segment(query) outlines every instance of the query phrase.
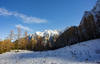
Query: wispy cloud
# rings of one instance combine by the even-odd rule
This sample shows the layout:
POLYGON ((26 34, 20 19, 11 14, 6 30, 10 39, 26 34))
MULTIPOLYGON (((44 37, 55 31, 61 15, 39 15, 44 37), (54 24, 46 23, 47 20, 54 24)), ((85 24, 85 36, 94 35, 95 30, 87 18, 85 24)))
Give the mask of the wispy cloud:
POLYGON ((23 30, 32 31, 34 30, 26 26, 24 26, 20 24, 16 25, 15 26, 15 27, 25 29, 23 30))
POLYGON ((5 16, 13 16, 19 18, 21 18, 23 22, 28 23, 46 23, 48 21, 46 19, 42 19, 35 17, 29 17, 24 14, 20 14, 20 13, 14 11, 10 11, 4 8, 0 8, 0 15, 5 16))

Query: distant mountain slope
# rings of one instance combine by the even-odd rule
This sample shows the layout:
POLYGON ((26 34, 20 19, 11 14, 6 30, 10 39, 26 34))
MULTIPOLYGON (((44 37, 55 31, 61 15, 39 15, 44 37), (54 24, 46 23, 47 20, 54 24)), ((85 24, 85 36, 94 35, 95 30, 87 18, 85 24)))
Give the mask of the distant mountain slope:
POLYGON ((35 33, 31 34, 28 36, 29 40, 32 39, 36 38, 36 36, 42 37, 44 40, 44 38, 50 40, 52 40, 53 36, 57 36, 55 35, 59 36, 65 31, 69 28, 71 28, 69 26, 64 29, 62 30, 45 30, 44 32, 36 31, 35 33))
POLYGON ((10 51, 12 52, 3 53, 5 54, 0 54, 0 64, 99 64, 100 62, 100 39, 94 39, 96 40, 92 40, 79 43, 71 46, 67 46, 63 48, 55 50, 50 51, 36 52, 24 50, 20 50, 20 52, 14 52, 15 50, 10 51))
POLYGON ((95 6, 93 7, 94 8, 89 11, 85 11, 85 12, 79 25, 80 26, 73 26, 68 29, 58 37, 55 43, 54 49, 57 48, 58 48, 68 45, 77 44, 75 43, 80 42, 92 39, 100 38, 100 0, 97 0, 97 2, 95 6))
POLYGON ((45 46, 48 42, 49 40, 51 44, 52 39, 55 37, 55 41, 57 37, 58 38, 60 34, 61 36, 62 32, 61 30, 46 30, 43 32, 38 31, 35 33, 31 34, 28 36, 29 40, 34 39, 37 41, 38 41, 37 37, 42 37, 42 39, 45 46))
POLYGON ((62 33, 61 30, 46 30, 43 32, 37 31, 37 32, 29 35, 29 37, 34 38, 36 37, 34 36, 38 36, 37 35, 42 37, 47 36, 50 38, 50 37, 56 35, 54 34, 60 35, 62 33))

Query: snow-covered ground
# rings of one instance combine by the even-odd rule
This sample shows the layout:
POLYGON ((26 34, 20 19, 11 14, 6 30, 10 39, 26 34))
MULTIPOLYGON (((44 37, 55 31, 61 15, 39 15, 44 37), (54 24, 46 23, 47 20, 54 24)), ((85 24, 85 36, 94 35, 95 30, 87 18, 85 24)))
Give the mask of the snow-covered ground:
POLYGON ((99 64, 100 60, 100 39, 94 39, 96 40, 92 40, 83 42, 73 45, 69 47, 70 46, 67 46, 63 48, 51 51, 37 52, 30 51, 24 50, 20 50, 20 52, 15 52, 15 50, 13 50, 10 52, 5 53, 1 54, 0 55, 0 64, 99 64))

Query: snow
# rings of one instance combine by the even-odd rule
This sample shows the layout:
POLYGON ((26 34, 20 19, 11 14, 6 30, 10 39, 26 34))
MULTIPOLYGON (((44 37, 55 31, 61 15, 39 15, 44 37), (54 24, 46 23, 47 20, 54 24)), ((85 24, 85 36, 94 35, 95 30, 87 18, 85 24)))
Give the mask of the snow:
POLYGON ((29 35, 29 39, 34 38, 36 38, 37 35, 42 37, 47 36, 50 38, 51 37, 57 35, 59 35, 63 32, 60 30, 45 30, 44 32, 36 31, 37 32, 29 35))
POLYGON ((58 34, 60 34, 60 30, 46 30, 43 32, 38 31, 34 34, 38 35, 43 36, 49 35, 47 36, 52 36, 56 34, 60 35, 58 34))
POLYGON ((96 15, 97 13, 97 16, 100 11, 100 0, 97 0, 97 2, 95 6, 94 5, 93 9, 90 10, 93 11, 96 15))
POLYGON ((99 11, 100 13, 100 0, 97 0, 97 1, 96 5, 92 8, 90 12, 91 12, 95 19, 96 22, 97 20, 96 15, 100 15, 99 11))
POLYGON ((51 36, 60 35, 64 32, 70 28, 70 26, 67 26, 65 29, 61 30, 45 30, 44 32, 38 31, 37 31, 34 33, 33 33, 28 36, 30 41, 31 38, 35 39, 33 38, 36 38, 37 35, 41 37, 43 37, 47 36, 49 40, 50 39, 53 37, 51 36))
POLYGON ((7 52, 2 54, 0 54, 0 64, 96 64, 100 62, 100 39, 94 39, 96 40, 92 40, 83 42, 70 46, 66 46, 66 47, 55 50, 45 51, 41 52, 37 52, 24 50, 20 50, 20 52, 15 52, 18 50, 12 50, 11 52, 7 52))
POLYGON ((36 35, 43 36, 42 32, 38 31, 34 34, 36 35))
POLYGON ((97 2, 93 8, 89 11, 85 11, 85 12, 82 18, 81 23, 82 24, 83 24, 83 20, 85 16, 86 18, 90 15, 92 14, 94 17, 95 21, 97 21, 97 17, 95 17, 100 15, 100 0, 97 0, 97 2))

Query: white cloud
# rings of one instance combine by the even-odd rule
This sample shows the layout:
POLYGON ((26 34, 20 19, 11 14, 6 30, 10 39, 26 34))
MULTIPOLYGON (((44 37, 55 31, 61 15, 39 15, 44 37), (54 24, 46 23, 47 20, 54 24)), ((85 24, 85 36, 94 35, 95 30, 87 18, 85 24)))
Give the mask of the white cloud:
POLYGON ((5 16, 13 16, 19 18, 21 18, 23 22, 28 23, 46 23, 48 21, 46 19, 42 19, 34 17, 29 17, 23 14, 18 13, 13 11, 10 11, 4 8, 0 8, 0 15, 5 16))
POLYGON ((3 8, 0 8, 0 15, 1 15, 5 16, 12 15, 12 12, 7 12, 9 11, 3 8))
POLYGON ((16 25, 15 26, 15 27, 25 29, 23 30, 32 31, 34 30, 26 26, 23 26, 20 24, 16 25))

